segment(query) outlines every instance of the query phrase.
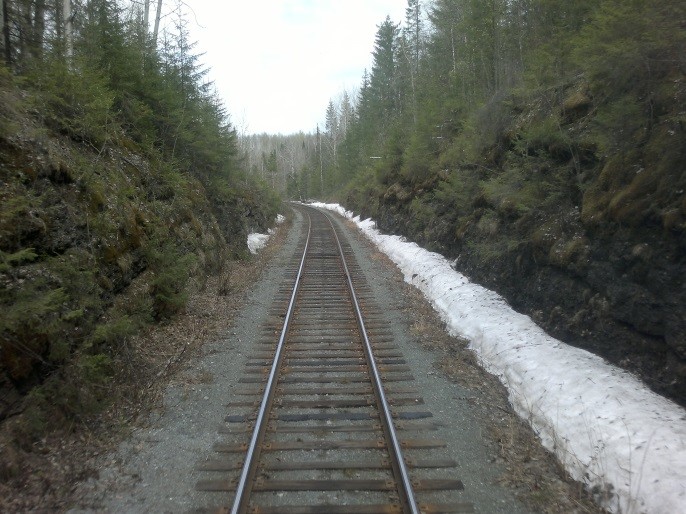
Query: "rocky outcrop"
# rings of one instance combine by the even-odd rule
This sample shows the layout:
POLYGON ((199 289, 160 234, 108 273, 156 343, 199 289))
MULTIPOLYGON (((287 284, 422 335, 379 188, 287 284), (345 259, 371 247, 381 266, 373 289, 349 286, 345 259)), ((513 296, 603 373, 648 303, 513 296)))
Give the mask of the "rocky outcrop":
MULTIPOLYGON (((494 144, 484 149, 479 164, 458 163, 421 184, 400 181, 368 191, 371 201, 356 191, 345 200, 346 206, 375 219, 383 231, 401 234, 456 261, 456 268, 474 280, 502 294, 514 308, 531 316, 553 335, 570 344, 585 348, 638 375, 653 389, 686 406, 686 124, 679 120, 677 103, 656 102, 662 109, 648 112, 640 120, 613 119, 615 132, 600 131, 597 127, 625 108, 626 98, 600 109, 582 83, 571 86, 557 108, 541 109, 542 102, 519 105, 509 115, 510 121, 494 144)), ((685 81, 671 77, 667 88, 677 98, 686 99, 685 81)))
POLYGON ((126 339, 152 322, 166 320, 183 308, 189 287, 202 287, 208 275, 220 272, 228 259, 247 254, 246 231, 252 227, 266 229, 275 216, 276 203, 264 201, 264 193, 242 185, 231 189, 224 183, 223 195, 210 190, 190 173, 165 162, 149 148, 147 153, 129 142, 112 140, 99 149, 50 130, 28 112, 18 91, 0 89, 4 103, 0 110, 0 399, 0 421, 29 411, 20 430, 32 436, 41 434, 49 417, 54 421, 63 416, 74 419, 94 411, 108 399, 107 380, 121 370, 116 361, 127 352, 126 339))

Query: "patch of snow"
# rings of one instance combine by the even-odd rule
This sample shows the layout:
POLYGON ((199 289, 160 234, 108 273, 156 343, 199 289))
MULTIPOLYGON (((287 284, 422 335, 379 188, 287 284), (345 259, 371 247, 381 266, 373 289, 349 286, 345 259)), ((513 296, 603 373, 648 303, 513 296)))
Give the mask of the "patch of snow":
POLYGON ((253 254, 257 254, 259 250, 260 250, 266 246, 268 240, 272 233, 265 234, 259 233, 248 233, 247 243, 249 251, 253 254))
MULTIPOLYGON (((248 234, 247 243, 248 248, 251 254, 257 254, 259 250, 265 247, 269 238, 274 234, 274 229, 268 229, 268 234, 256 233, 252 233, 248 234)), ((280 224, 285 221, 285 217, 281 214, 277 214, 275 221, 276 224, 280 224)))
POLYGON ((528 421, 545 446, 554 453, 573 478, 585 484, 605 508, 617 513, 666 513, 686 512, 686 410, 651 391, 635 377, 587 351, 569 346, 549 336, 528 317, 516 312, 497 294, 474 283, 452 268, 449 260, 400 237, 382 234, 371 219, 362 220, 337 204, 314 203, 310 205, 337 212, 355 222, 369 239, 398 265, 407 282, 419 288, 446 322, 448 332, 468 339, 482 366, 499 377, 508 390, 510 402, 521 417, 528 421))

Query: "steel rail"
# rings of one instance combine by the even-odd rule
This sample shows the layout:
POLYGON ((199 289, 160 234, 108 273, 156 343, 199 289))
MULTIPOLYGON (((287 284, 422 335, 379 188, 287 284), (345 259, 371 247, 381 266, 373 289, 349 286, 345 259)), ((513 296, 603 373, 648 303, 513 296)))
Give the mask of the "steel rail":
POLYGON ((305 246, 296 278, 279 340, 261 404, 257 416, 250 443, 248 447, 237 487, 231 514, 237 514, 246 512, 247 507, 246 503, 251 487, 249 483, 249 478, 254 471, 257 460, 257 448, 263 438, 266 428, 265 417, 271 405, 276 387, 278 370, 281 363, 284 343, 292 316, 296 297, 298 292, 309 246, 312 229, 312 220, 308 213, 309 226, 305 246))
POLYGON ((393 450, 392 457, 397 468, 408 505, 412 514, 421 514, 417 504, 413 487, 393 422, 388 402, 383 387, 379 371, 375 361, 372 348, 367 333, 359 303, 354 289, 352 279, 345 258, 341 243, 332 221, 328 214, 323 213, 331 226, 334 234, 347 280, 352 303, 354 307, 360 331, 364 341, 364 349, 367 356, 372 373, 374 387, 379 399, 383 414, 382 422, 391 441, 393 450))

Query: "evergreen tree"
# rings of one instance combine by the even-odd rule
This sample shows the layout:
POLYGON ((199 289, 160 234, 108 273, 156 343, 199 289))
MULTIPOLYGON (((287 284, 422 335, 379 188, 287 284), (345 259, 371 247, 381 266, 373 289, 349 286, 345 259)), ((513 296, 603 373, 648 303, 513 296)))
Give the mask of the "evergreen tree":
POLYGON ((371 103, 370 108, 374 116, 383 121, 381 129, 385 132, 387 123, 394 117, 397 111, 401 106, 401 92, 399 87, 398 66, 399 50, 398 45, 399 27, 388 17, 378 26, 373 53, 373 62, 370 79, 369 90, 371 103))
POLYGON ((353 105, 351 101, 350 96, 347 91, 344 91, 341 101, 340 112, 340 132, 344 138, 348 131, 354 121, 355 114, 353 105))
POLYGON ((406 9, 406 24, 402 31, 402 37, 400 40, 400 47, 402 55, 401 64, 401 70, 400 74, 409 80, 409 87, 411 95, 411 106, 414 126, 417 122, 417 83, 420 63, 420 59, 423 55, 424 51, 424 43, 423 24, 421 8, 421 2, 418 0, 408 0, 408 6, 406 9))
POLYGON ((408 0, 408 6, 406 9, 406 16, 405 25, 402 30, 403 40, 405 44, 404 55, 410 64, 413 73, 416 75, 419 70, 419 64, 424 52, 424 23, 422 15, 422 4, 420 0, 408 0))

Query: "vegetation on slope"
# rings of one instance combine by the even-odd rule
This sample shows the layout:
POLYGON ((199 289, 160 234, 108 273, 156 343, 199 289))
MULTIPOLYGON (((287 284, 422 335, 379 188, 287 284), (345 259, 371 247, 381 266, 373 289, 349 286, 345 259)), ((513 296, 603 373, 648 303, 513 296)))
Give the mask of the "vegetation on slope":
POLYGON ((340 133, 343 105, 328 115, 324 140, 337 143, 318 146, 298 185, 311 187, 300 196, 329 195, 364 216, 374 217, 385 231, 401 233, 456 260, 456 268, 504 295, 517 308, 531 315, 552 333, 570 343, 591 350, 640 375, 651 387, 686 404, 686 179, 686 106, 684 2, 635 0, 520 0, 508 1, 438 0, 424 3, 410 0, 402 29, 388 18, 378 26, 371 72, 365 76, 342 138, 340 133), (312 169, 319 174, 321 162, 323 181, 305 179, 312 169))
MULTIPOLYGON (((246 238, 248 228, 268 228, 279 207, 277 195, 242 172, 234 132, 190 44, 183 17, 177 20, 175 31, 166 35, 158 50, 153 46, 140 12, 109 0, 85 1, 67 51, 66 34, 56 13, 29 11, 45 23, 41 40, 27 39, 28 30, 16 30, 5 43, 10 66, 0 68, 0 347, 0 435, 3 451, 11 451, 7 437, 26 450, 49 429, 71 426, 97 412, 118 396, 112 385, 122 380, 136 361, 126 340, 150 323, 163 322, 184 308, 189 289, 203 287, 208 274, 222 274, 229 260, 247 255, 246 238)), ((10 2, 10 13, 20 12, 22 2, 10 2)), ((17 17, 11 27, 20 29, 27 19, 17 17)), ((0 466, 0 479, 13 471, 0 466)))

